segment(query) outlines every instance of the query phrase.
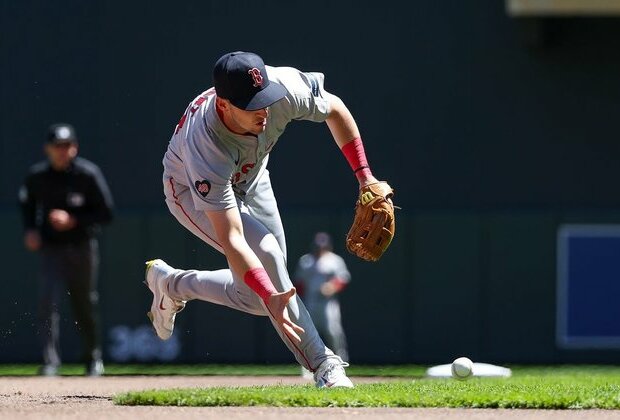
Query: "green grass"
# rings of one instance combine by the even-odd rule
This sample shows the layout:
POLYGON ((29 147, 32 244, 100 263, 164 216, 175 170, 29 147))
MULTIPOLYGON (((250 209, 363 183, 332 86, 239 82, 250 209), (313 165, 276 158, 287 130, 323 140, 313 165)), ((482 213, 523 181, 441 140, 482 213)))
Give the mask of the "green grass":
POLYGON ((418 366, 381 367, 363 367, 348 369, 350 376, 365 375, 369 372, 382 371, 387 375, 399 378, 381 383, 357 385, 355 389, 316 389, 311 385, 291 386, 224 387, 163 390, 152 390, 140 392, 132 392, 116 396, 114 400, 115 404, 132 405, 218 406, 339 407, 457 407, 490 408, 555 409, 620 409, 620 367, 606 366, 513 367, 513 378, 476 378, 466 381, 457 381, 450 379, 425 379, 420 376, 425 370, 418 366))
POLYGON ((220 406, 337 407, 447 407, 549 409, 620 409, 620 378, 610 380, 606 377, 591 378, 568 376, 528 376, 506 379, 476 378, 463 382, 448 379, 416 380, 357 385, 355 389, 335 389, 319 390, 310 385, 300 386, 221 387, 202 389, 155 390, 122 394, 115 397, 114 403, 124 405, 220 406))
MULTIPOLYGON (((346 371, 353 378, 363 376, 390 377, 385 382, 372 384, 359 384, 353 389, 335 389, 319 390, 310 385, 239 387, 225 387, 154 390, 121 394, 114 398, 115 404, 132 405, 235 406, 346 407, 443 407, 561 409, 620 409, 620 366, 512 366, 513 378, 476 378, 466 381, 457 381, 450 379, 424 379, 425 366, 412 365, 392 366, 352 366, 346 371)), ((294 365, 107 365, 105 375, 299 375, 299 368, 294 365)), ((37 365, 0 365, 0 376, 26 376, 36 374, 37 365)), ((60 372, 64 375, 80 375, 85 372, 82 365, 65 365, 60 372)))

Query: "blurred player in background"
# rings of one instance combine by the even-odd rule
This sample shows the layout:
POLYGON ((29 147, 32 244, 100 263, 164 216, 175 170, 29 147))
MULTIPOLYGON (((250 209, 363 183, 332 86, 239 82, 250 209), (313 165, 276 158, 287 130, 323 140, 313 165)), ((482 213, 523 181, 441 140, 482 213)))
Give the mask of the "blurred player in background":
MULTIPOLYGON (((349 361, 346 339, 341 319, 340 304, 337 295, 345 289, 350 280, 350 274, 342 257, 333 252, 333 245, 330 235, 324 232, 317 232, 314 237, 310 247, 311 252, 304 255, 299 259, 294 277, 294 284, 306 307, 320 335, 331 349, 346 362, 349 361)), ((309 380, 311 376, 309 371, 302 367, 302 375, 309 380)))
MULTIPOLYGON (((159 337, 165 340, 172 335, 176 313, 184 308, 186 301, 198 299, 227 306, 256 315, 268 316, 279 335, 301 365, 313 372, 317 387, 353 387, 343 368, 348 365, 323 343, 302 301, 297 297, 287 270, 285 234, 267 168, 270 153, 289 122, 299 120, 326 122, 336 143, 348 161, 361 187, 378 183, 369 168, 358 128, 350 112, 338 97, 324 90, 322 73, 303 72, 291 67, 267 67, 258 55, 246 52, 232 52, 224 55, 216 62, 213 73, 214 87, 197 96, 188 107, 175 128, 163 161, 164 168, 163 185, 168 208, 180 223, 202 240, 226 256, 230 269, 204 271, 175 269, 159 259, 147 262, 146 283, 154 295, 149 316, 159 337)), ((312 144, 298 144, 300 161, 312 154, 312 144)), ((217 335, 217 319, 204 321, 217 335)))
POLYGON ((67 291, 83 343, 83 359, 86 365, 86 375, 99 377, 104 371, 99 333, 97 279, 99 259, 97 236, 100 225, 111 221, 113 209, 112 197, 102 173, 94 163, 78 157, 78 143, 74 128, 68 124, 55 124, 50 126, 44 150, 48 159, 32 166, 19 192, 24 226, 24 242, 27 250, 39 252, 41 260, 39 310, 43 343, 43 364, 39 373, 46 376, 57 375, 61 360, 59 345, 59 311, 60 297, 67 291))
POLYGON ((345 334, 342 326, 340 306, 337 295, 344 290, 350 281, 350 274, 342 257, 334 253, 331 237, 326 232, 317 232, 311 244, 311 252, 302 256, 298 262, 294 277, 294 283, 307 309, 310 314, 319 333, 333 351, 345 361, 349 361, 345 334))

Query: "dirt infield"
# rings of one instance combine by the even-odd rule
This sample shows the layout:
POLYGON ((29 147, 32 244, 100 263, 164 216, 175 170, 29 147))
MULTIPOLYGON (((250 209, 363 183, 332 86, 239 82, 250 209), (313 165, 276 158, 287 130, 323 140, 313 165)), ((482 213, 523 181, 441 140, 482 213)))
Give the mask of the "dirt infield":
MULTIPOLYGON (((315 418, 362 419, 458 419, 463 418, 481 420, 501 418, 505 420, 519 419, 620 419, 620 411, 589 410, 585 411, 447 409, 404 409, 374 408, 370 409, 348 408, 295 408, 239 407, 194 408, 180 407, 127 407, 114 405, 111 400, 113 395, 126 391, 148 389, 221 386, 246 386, 268 384, 298 384, 307 383, 301 378, 288 376, 278 377, 250 377, 142 376, 118 376, 97 378, 73 377, 48 378, 30 377, 0 377, 0 419, 31 419, 52 418, 97 420, 102 419, 134 419, 138 417, 167 420, 182 419, 223 419, 232 420, 252 418, 256 420, 289 418, 294 420, 315 418)), ((354 378, 357 383, 376 382, 379 378, 354 378)))

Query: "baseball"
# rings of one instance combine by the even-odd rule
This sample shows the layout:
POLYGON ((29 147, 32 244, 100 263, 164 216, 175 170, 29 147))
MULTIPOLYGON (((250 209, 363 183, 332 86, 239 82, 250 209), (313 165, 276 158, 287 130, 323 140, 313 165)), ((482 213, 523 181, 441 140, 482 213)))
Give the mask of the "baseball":
POLYGON ((452 377, 459 380, 463 380, 467 379, 472 376, 473 370, 473 362, 469 358, 465 357, 460 357, 453 361, 451 368, 451 373, 452 377))

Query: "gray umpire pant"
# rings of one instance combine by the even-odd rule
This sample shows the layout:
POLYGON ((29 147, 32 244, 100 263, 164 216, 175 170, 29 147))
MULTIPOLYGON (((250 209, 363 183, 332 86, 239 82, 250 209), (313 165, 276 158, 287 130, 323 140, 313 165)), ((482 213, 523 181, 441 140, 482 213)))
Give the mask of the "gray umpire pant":
MULTIPOLYGON (((238 200, 245 239, 262 263, 276 289, 280 292, 293 288, 287 269, 285 237, 275 198, 271 186, 268 173, 266 170, 255 190, 244 197, 243 201, 238 200)), ((190 300, 197 299, 226 306, 252 314, 262 316, 270 316, 262 301, 230 268, 212 271, 178 270, 168 279, 169 289, 171 297, 178 300, 190 300)), ((341 359, 325 346, 300 298, 296 295, 287 306, 291 320, 304 329, 306 333, 300 334, 302 341, 300 345, 293 343, 284 332, 279 329, 271 318, 272 323, 280 337, 301 365, 314 372, 323 361, 330 358, 340 361, 341 359)), ((180 184, 170 177, 164 175, 164 191, 168 208, 178 221, 196 236, 223 254, 223 250, 218 242, 216 233, 204 211, 196 210, 190 191, 187 186, 180 184)))
POLYGON ((60 324, 59 306, 61 302, 61 295, 66 292, 69 297, 78 329, 82 338, 83 362, 88 363, 101 357, 99 337, 97 277, 99 259, 98 244, 95 238, 78 244, 44 245, 40 251, 41 259, 39 314, 41 325, 41 336, 43 343, 43 360, 46 365, 59 366, 61 362, 61 355, 59 346, 60 324))

